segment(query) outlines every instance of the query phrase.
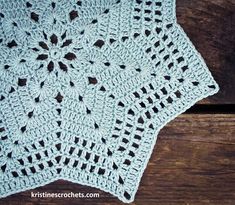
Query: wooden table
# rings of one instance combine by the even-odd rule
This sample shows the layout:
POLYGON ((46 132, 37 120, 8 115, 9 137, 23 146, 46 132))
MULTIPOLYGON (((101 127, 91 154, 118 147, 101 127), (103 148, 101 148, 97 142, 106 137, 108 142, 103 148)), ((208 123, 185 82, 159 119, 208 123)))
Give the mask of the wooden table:
MULTIPOLYGON (((202 55, 216 80, 219 84, 221 89, 218 94, 201 101, 185 113, 181 115, 164 127, 159 134, 157 143, 141 182, 134 204, 143 205, 225 205, 235 205, 235 199, 235 93, 235 0, 177 0, 177 13, 178 21, 182 26, 196 47, 202 55)), ((42 199, 30 197, 30 191, 19 193, 0 200, 0 204, 8 205, 13 204, 18 205, 25 204, 29 205, 36 204, 46 205, 65 204, 69 204, 106 205, 110 204, 115 205, 122 204, 119 200, 109 194, 96 189, 60 180, 46 186, 35 189, 34 192, 83 192, 100 193, 100 198, 84 199, 60 199, 46 198, 42 199)))

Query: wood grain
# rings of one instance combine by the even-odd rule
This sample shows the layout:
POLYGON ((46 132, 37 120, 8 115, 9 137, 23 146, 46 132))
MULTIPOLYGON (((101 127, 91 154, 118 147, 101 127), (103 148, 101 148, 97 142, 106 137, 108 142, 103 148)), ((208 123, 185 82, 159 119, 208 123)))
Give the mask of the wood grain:
POLYGON ((235 0, 230 0, 176 0, 177 4, 177 14, 178 22, 183 28, 195 46, 201 54, 213 75, 221 88, 218 94, 201 101, 200 103, 205 104, 211 103, 216 104, 235 104, 235 54, 235 0))
MULTIPOLYGON (((174 120, 161 130, 158 140, 151 158, 143 177, 133 205, 235 205, 235 115, 231 114, 183 114, 174 120)), ((177 0, 177 17, 179 22, 195 46, 202 55, 206 62, 210 70, 221 88, 218 94, 201 101, 198 104, 218 105, 227 104, 235 105, 235 4, 235 0, 177 0)), ((67 204, 76 205, 82 204, 95 205, 117 205, 122 203, 111 195, 97 189, 60 180, 55 182, 33 190, 35 192, 67 192, 100 193, 100 198, 84 199, 76 199, 30 198, 30 191, 19 193, 0 200, 0 205, 63 205, 67 204)))
MULTIPOLYGON (((139 205, 149 204, 156 205, 185 205, 235 205, 235 115, 213 114, 215 115, 205 114, 183 114, 163 128, 159 134, 157 143, 141 182, 134 204, 139 205)), ((45 186, 35 189, 34 192, 62 192, 67 193, 72 191, 85 193, 89 192, 101 194, 99 198, 85 199, 58 199, 46 198, 42 199, 30 197, 30 191, 28 191, 10 196, 4 199, 0 200, 0 204, 8 205, 39 204, 51 205, 60 204, 88 204, 117 205, 122 203, 114 197, 109 194, 94 188, 83 186, 65 181, 60 180, 45 186)))

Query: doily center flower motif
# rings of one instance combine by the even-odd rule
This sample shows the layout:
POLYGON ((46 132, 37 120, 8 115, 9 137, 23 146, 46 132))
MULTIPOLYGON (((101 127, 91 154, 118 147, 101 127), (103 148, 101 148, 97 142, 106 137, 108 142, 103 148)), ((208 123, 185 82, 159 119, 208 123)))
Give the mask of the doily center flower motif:
POLYGON ((46 62, 46 66, 48 71, 51 72, 58 68, 63 71, 67 72, 70 65, 71 61, 75 60, 77 57, 73 51, 72 45, 73 41, 72 39, 66 38, 66 32, 62 35, 58 37, 56 34, 48 35, 44 32, 43 33, 43 40, 38 41, 36 47, 32 48, 33 51, 37 53, 36 61, 37 60, 46 62))
POLYGON ((61 59, 62 55, 62 53, 60 49, 56 48, 52 48, 49 54, 49 56, 52 60, 56 60, 61 59))

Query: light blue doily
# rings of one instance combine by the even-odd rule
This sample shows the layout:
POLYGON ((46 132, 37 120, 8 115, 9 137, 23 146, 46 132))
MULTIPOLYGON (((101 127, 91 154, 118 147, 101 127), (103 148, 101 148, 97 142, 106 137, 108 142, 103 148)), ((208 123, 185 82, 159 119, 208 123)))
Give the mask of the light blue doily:
POLYGON ((217 92, 219 88, 201 56, 196 50, 176 20, 174 0, 80 0, 0 0, 0 160, 0 197, 5 196, 47 184, 58 179, 62 179, 98 188, 114 195, 124 202, 133 202, 141 178, 155 144, 159 130, 170 121, 200 100, 217 92))

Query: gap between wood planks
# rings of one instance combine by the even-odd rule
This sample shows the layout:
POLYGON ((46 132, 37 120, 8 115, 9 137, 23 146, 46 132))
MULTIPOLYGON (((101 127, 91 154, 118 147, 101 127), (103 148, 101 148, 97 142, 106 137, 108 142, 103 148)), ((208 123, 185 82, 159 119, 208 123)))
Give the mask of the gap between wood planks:
POLYGON ((235 105, 233 104, 201 104, 197 104, 193 106, 184 113, 188 114, 235 114, 235 105))

